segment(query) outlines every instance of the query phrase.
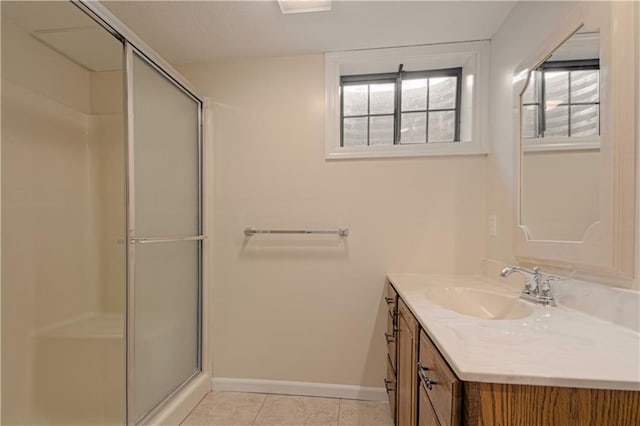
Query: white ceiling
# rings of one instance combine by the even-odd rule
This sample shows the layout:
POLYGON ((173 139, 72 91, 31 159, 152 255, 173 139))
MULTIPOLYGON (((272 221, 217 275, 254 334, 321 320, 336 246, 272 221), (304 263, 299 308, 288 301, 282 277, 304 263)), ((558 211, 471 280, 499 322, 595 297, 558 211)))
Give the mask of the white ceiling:
POLYGON ((330 12, 306 13, 283 15, 276 1, 105 1, 101 2, 168 61, 175 64, 210 62, 222 59, 245 57, 295 55, 335 51, 460 41, 488 39, 495 33, 514 5, 513 1, 334 1, 330 12))

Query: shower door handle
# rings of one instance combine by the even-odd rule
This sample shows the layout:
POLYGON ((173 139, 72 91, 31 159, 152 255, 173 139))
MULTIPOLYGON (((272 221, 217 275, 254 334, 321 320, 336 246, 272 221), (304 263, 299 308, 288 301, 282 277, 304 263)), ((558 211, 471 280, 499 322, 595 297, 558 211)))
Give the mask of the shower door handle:
POLYGON ((132 244, 138 244, 161 243, 175 242, 186 241, 196 241, 205 240, 207 236, 201 235, 196 236, 172 237, 145 238, 130 238, 129 241, 132 244))

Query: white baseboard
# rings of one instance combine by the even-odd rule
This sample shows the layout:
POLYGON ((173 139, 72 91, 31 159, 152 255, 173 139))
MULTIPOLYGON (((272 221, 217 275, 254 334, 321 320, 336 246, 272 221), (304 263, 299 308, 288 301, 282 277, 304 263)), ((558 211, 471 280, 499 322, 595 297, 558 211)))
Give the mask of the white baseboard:
POLYGON ((387 395, 384 388, 366 387, 350 385, 286 381, 214 377, 212 380, 212 390, 225 391, 280 394, 335 398, 364 400, 375 401, 387 401, 387 395))

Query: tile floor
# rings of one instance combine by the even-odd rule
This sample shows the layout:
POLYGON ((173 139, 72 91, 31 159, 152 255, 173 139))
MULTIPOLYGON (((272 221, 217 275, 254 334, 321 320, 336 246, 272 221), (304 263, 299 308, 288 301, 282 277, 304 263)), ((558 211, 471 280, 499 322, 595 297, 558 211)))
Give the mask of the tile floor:
POLYGON ((288 426, 316 425, 320 426, 393 426, 387 403, 338 399, 282 395, 229 392, 213 392, 209 393, 189 415, 181 425, 195 426, 244 426, 255 425, 288 426))

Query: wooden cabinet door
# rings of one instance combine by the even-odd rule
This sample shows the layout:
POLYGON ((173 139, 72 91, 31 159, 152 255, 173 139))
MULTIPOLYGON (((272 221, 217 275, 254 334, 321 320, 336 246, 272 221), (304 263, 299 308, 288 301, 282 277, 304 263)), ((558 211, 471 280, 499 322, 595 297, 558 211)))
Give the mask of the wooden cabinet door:
POLYGON ((462 384, 451 369, 434 344, 429 338, 425 332, 421 330, 420 335, 419 355, 420 365, 424 367, 424 371, 418 374, 424 376, 420 380, 422 385, 426 386, 426 392, 440 423, 445 426, 457 426, 461 424, 462 408, 461 410, 462 398, 462 384), (427 385, 425 381, 427 379, 433 382, 427 385))
POLYGON ((428 397, 425 389, 423 384, 420 384, 419 389, 418 421, 418 426, 440 426, 435 412, 428 397))
POLYGON ((398 312, 398 347, 397 370, 397 426, 416 426, 417 402, 417 353, 418 331, 417 323, 412 314, 400 298, 398 312))

